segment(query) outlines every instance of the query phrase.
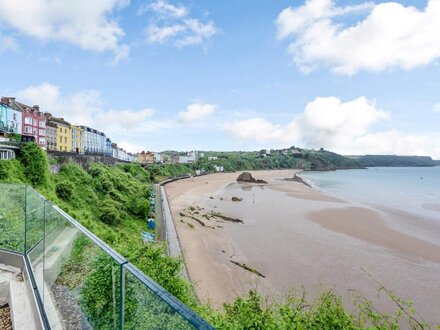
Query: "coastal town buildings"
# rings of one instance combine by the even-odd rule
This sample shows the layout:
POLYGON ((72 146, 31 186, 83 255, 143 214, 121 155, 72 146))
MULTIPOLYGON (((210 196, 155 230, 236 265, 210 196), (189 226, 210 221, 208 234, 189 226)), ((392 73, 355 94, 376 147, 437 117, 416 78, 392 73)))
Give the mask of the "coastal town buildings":
POLYGON ((71 124, 64 120, 64 118, 60 118, 53 116, 49 113, 46 113, 47 121, 51 123, 53 128, 53 124, 57 126, 56 141, 57 139, 56 146, 56 150, 64 152, 72 152, 72 135, 71 124))
MULTIPOLYGON (((119 147, 107 137, 105 133, 93 128, 82 125, 74 125, 61 118, 54 116, 50 113, 43 113, 37 105, 31 107, 22 103, 16 101, 15 97, 1 97, 0 102, 0 143, 2 147, 0 154, 0 159, 12 159, 15 155, 15 151, 7 148, 17 149, 18 151, 19 146, 11 144, 11 140, 18 142, 35 142, 41 147, 49 151, 67 152, 106 155, 125 162, 140 162, 139 155, 130 153, 119 147)), ((142 161, 146 163, 163 162, 165 158, 160 153, 146 152, 142 161)))
POLYGON ((105 152, 106 148, 106 137, 104 133, 92 128, 85 126, 80 126, 84 131, 85 136, 84 139, 85 143, 84 148, 84 152, 87 153, 95 153, 102 154, 105 152))
POLYGON ((137 161, 141 164, 152 164, 156 162, 156 158, 154 153, 149 151, 145 152, 146 151, 141 151, 143 152, 138 153, 137 157, 137 161))
POLYGON ((72 152, 79 154, 83 154, 84 152, 84 129, 78 126, 72 125, 71 124, 72 142, 72 152))
POLYGON ((21 140, 22 128, 22 114, 20 110, 13 107, 14 101, 15 103, 15 98, 2 97, 0 103, 0 129, 8 133, 12 133, 21 136, 19 137, 21 140))
POLYGON ((224 172, 224 167, 219 165, 215 165, 215 171, 218 172, 224 172))
POLYGON ((41 112, 38 105, 31 107, 21 103, 14 101, 14 105, 15 109, 21 111, 22 117, 22 141, 27 142, 34 141, 41 147, 45 149, 46 147, 46 119, 45 115, 41 112))
POLYGON ((155 152, 154 155, 155 163, 162 163, 164 162, 164 158, 162 154, 161 153, 155 152))
POLYGON ((104 150, 105 155, 109 156, 111 157, 113 152, 112 149, 112 141, 108 138, 106 138, 105 143, 105 152, 104 150))
POLYGON ((7 106, 3 104, 0 104, 0 133, 7 133, 8 130, 7 125, 7 106))
POLYGON ((22 116, 21 112, 12 108, 8 108, 7 115, 8 129, 9 133, 17 134, 21 136, 22 134, 22 116))
POLYGON ((47 146, 47 150, 52 151, 56 151, 57 149, 57 133, 58 127, 56 123, 49 121, 46 124, 46 136, 47 146))

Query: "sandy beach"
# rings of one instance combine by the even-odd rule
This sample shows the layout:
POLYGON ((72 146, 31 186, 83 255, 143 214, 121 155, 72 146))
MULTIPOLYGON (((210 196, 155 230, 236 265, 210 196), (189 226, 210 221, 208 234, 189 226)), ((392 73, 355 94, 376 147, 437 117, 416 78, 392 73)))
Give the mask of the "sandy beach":
POLYGON ((381 299, 377 297, 377 285, 369 275, 402 298, 414 301, 414 306, 427 321, 440 321, 440 245, 400 230, 386 212, 324 194, 301 183, 283 179, 293 177, 295 170, 277 171, 256 171, 252 173, 255 178, 266 180, 269 184, 239 184, 235 181, 239 173, 221 173, 181 180, 167 184, 165 188, 190 277, 201 300, 219 306, 256 287, 264 294, 282 296, 291 290, 304 288, 312 296, 323 286, 334 289, 348 298, 349 290, 355 289, 374 301, 377 307, 388 312, 396 310, 394 303, 382 294, 381 299), (232 197, 239 197, 242 201, 231 201, 232 197))

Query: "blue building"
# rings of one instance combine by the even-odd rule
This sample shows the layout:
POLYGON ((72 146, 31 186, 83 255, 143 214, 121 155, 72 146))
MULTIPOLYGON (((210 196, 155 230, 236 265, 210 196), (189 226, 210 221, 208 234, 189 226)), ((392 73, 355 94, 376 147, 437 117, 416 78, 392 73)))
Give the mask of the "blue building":
POLYGON ((108 138, 106 138, 105 151, 105 155, 112 157, 113 155, 112 143, 110 139, 108 138))
POLYGON ((22 112, 14 105, 15 101, 15 98, 2 97, 0 104, 0 129, 6 132, 11 133, 22 135, 22 112))

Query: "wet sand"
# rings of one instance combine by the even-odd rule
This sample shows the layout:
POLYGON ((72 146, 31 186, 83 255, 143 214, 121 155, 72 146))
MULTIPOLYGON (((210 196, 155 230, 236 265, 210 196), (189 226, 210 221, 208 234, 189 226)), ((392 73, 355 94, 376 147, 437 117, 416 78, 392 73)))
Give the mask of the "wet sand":
POLYGON ((348 290, 355 289, 374 301, 377 307, 388 312, 393 311, 395 306, 387 297, 377 298, 377 285, 362 269, 402 298, 414 301, 415 307, 426 320, 439 322, 440 315, 440 241, 430 242, 400 231, 384 212, 326 195, 298 182, 282 180, 292 177, 295 170, 252 172, 254 177, 268 181, 268 185, 254 184, 239 184, 234 181, 239 173, 216 174, 177 181, 169 184, 165 188, 191 280, 195 283, 198 296, 203 301, 219 306, 256 287, 265 294, 283 296, 291 290, 304 288, 313 296, 323 285, 347 296, 348 290), (240 220, 244 223, 236 223, 209 216, 212 211, 240 220), (262 274, 264 278, 237 265, 244 264, 262 274), (233 196, 244 199, 239 202, 230 201, 233 196), (199 219, 203 224, 191 218, 199 219))

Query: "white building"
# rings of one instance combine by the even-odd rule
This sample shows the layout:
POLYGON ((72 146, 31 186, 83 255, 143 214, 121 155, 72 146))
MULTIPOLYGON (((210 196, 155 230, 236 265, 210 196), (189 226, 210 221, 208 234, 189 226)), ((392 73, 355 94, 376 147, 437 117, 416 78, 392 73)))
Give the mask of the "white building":
POLYGON ((155 162, 158 163, 163 163, 164 160, 162 154, 157 152, 154 153, 155 162))
POLYGON ((95 153, 104 154, 106 150, 106 137, 104 133, 92 128, 85 126, 80 126, 80 128, 84 129, 84 152, 87 153, 95 153))
POLYGON ((192 157, 186 156, 178 156, 178 163, 186 164, 187 163, 193 163, 194 161, 192 157))

